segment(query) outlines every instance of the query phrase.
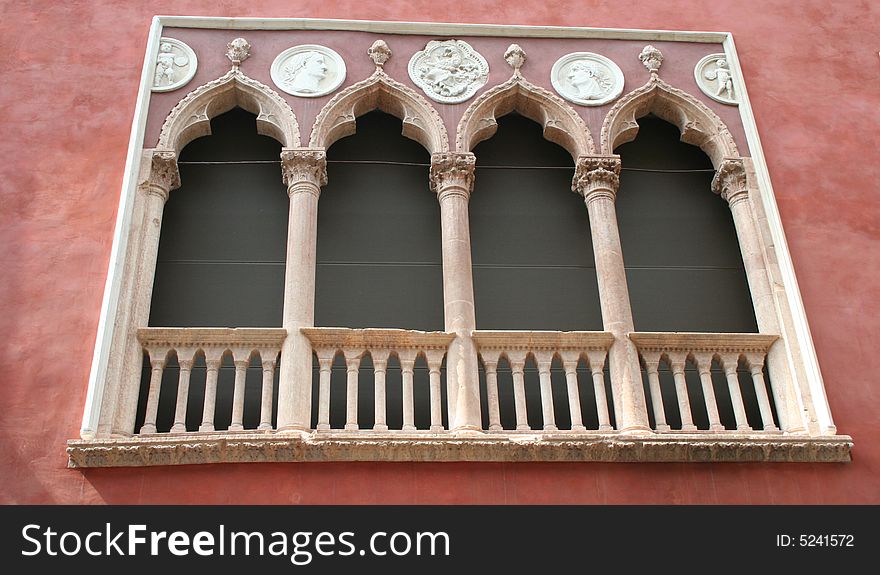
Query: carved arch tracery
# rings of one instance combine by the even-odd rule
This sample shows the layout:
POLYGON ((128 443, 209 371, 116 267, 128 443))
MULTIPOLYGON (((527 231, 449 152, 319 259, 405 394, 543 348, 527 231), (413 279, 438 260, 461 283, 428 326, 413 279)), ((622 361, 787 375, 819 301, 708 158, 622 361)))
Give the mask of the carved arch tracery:
POLYGON ((267 86, 245 75, 238 69, 234 69, 221 77, 206 84, 191 92, 174 107, 167 117, 162 127, 157 148, 178 153, 190 142, 197 138, 211 134, 210 119, 236 107, 240 107, 256 115, 257 130, 259 134, 272 137, 288 148, 300 147, 300 136, 298 123, 292 109, 279 94, 267 86))
POLYGON ((491 137, 497 130, 497 118, 514 111, 540 124, 545 138, 565 148, 575 160, 582 155, 591 155, 595 153, 595 148, 589 129, 578 113, 558 97, 547 90, 528 82, 518 71, 509 80, 485 92, 467 108, 457 127, 456 151, 469 153, 478 143, 491 137))
POLYGON ((700 147, 709 157, 717 170, 725 158, 740 156, 732 135, 720 117, 698 99, 684 91, 673 87, 653 73, 650 81, 643 86, 621 97, 608 113, 603 123, 601 134, 601 154, 612 155, 617 147, 635 139, 639 129, 637 119, 651 113, 678 127, 683 142, 700 147))
POLYGON ((366 113, 378 109, 402 119, 403 126, 402 135, 420 143, 429 153, 449 152, 448 135, 444 124, 437 110, 424 98, 407 86, 391 78, 378 65, 376 71, 368 78, 350 86, 335 96, 322 108, 315 121, 311 134, 309 147, 327 149, 337 140, 356 133, 356 118, 366 113))

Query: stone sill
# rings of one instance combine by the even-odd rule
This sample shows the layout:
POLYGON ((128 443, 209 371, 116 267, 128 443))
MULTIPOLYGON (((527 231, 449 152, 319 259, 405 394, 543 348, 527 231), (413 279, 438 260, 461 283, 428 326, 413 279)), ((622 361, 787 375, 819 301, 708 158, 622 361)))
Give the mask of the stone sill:
POLYGON ((467 432, 463 434, 419 432, 384 432, 331 431, 306 434, 286 434, 274 432, 196 433, 112 439, 68 440, 69 467, 74 468, 207 464, 212 463, 368 461, 399 462, 411 461, 476 462, 825 462, 839 463, 851 461, 852 437, 842 435, 812 437, 791 435, 723 433, 653 434, 642 435, 585 433, 493 433, 467 432))

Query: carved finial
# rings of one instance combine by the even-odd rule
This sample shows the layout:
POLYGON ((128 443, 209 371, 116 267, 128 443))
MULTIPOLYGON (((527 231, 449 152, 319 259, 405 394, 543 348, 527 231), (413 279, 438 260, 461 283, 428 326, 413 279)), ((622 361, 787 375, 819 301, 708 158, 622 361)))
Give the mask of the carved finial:
POLYGON ((725 158, 717 170, 712 182, 712 190, 732 205, 740 200, 748 198, 748 187, 746 173, 744 163, 741 158, 725 158))
POLYGON ((663 56, 660 50, 651 45, 646 45, 638 57, 653 76, 659 74, 659 70, 663 60, 663 56))
POLYGON ((504 58, 510 66, 514 68, 514 75, 519 76, 520 74, 520 70, 526 59, 526 52, 516 43, 510 45, 504 55, 504 58))
POLYGON ((393 53, 385 41, 380 39, 375 41, 367 51, 368 54, 378 69, 382 69, 384 65, 393 53))
POLYGON ((249 57, 251 46, 244 38, 236 38, 227 45, 227 56, 233 64, 233 69, 236 70, 240 67, 241 63, 249 57))

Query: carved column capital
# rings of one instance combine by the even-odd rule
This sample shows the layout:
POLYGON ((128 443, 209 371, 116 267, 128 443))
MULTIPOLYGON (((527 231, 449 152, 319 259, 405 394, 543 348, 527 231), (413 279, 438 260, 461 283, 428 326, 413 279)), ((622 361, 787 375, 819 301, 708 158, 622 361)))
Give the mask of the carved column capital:
POLYGON ((723 160, 716 173, 712 182, 712 190, 728 202, 731 207, 736 203, 748 198, 748 186, 746 173, 743 160, 740 158, 728 158, 723 160))
POLYGON ((619 178, 621 163, 619 156, 579 156, 572 184, 572 191, 582 195, 587 202, 600 197, 605 197, 614 200, 619 186, 619 178))
POLYGON ((145 181, 140 184, 145 193, 159 196, 163 201, 167 201, 170 191, 179 187, 181 183, 176 158, 176 153, 172 151, 160 150, 151 152, 149 173, 145 181))
POLYGON ((305 148, 284 149, 281 154, 281 162, 283 181, 287 186, 289 195, 300 192, 308 192, 318 195, 321 187, 327 184, 326 159, 326 154, 323 149, 305 148))
POLYGON ((444 152, 432 154, 430 172, 430 184, 431 188, 441 200, 447 195, 456 194, 469 198, 473 188, 476 158, 473 153, 444 152))

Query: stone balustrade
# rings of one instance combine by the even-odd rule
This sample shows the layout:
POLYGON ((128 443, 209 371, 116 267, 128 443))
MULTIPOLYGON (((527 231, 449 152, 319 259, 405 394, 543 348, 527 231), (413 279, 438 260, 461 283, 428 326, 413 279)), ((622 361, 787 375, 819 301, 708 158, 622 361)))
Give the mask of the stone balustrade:
POLYGON ((486 393, 488 408, 488 431, 493 432, 503 432, 500 413, 498 377, 498 363, 503 360, 509 364, 513 381, 513 394, 516 422, 515 431, 531 432, 526 397, 525 371, 528 360, 533 359, 537 367, 539 379, 541 412, 544 432, 560 432, 554 409, 551 376, 551 369, 554 358, 558 358, 564 370, 571 425, 570 432, 585 432, 586 428, 583 422, 577 372, 579 361, 584 360, 591 373, 598 420, 598 431, 612 431, 603 370, 608 351, 614 340, 614 335, 606 332, 512 331, 488 331, 478 330, 473 332, 473 339, 481 356, 486 378, 486 393))
POLYGON ((389 431, 386 398, 386 376, 389 360, 394 355, 399 362, 402 378, 402 432, 417 432, 415 421, 414 371, 416 360, 421 356, 425 358, 429 371, 430 432, 441 432, 445 429, 442 422, 441 363, 455 335, 443 332, 427 332, 397 329, 301 328, 300 332, 308 338, 317 357, 320 371, 318 397, 312 399, 318 403, 317 432, 331 430, 331 399, 331 373, 334 360, 339 355, 344 357, 346 369, 344 430, 355 431, 361 429, 358 419, 359 375, 365 356, 370 355, 374 379, 374 416, 373 431, 389 431))
POLYGON ((781 395, 782 386, 770 386, 773 392, 768 395, 768 382, 763 374, 767 353, 778 337, 774 335, 725 333, 633 333, 628 336, 635 344, 644 363, 655 424, 655 432, 730 432, 749 433, 755 430, 778 434, 779 428, 774 418, 773 408, 779 409, 787 399, 781 395), (667 420, 666 406, 675 405, 680 425, 671 426, 667 420), (723 411, 719 411, 719 404, 732 414, 726 427, 722 422, 723 411), (688 385, 688 374, 699 377, 699 385, 688 385), (695 422, 695 413, 705 417, 706 424, 698 426, 695 422), (672 377, 672 385, 661 385, 662 375, 668 380, 670 372, 672 377), (724 383, 719 382, 723 373, 724 383), (771 396, 775 403, 771 407, 771 396))
POLYGON ((137 331, 138 340, 149 357, 151 372, 144 423, 140 429, 140 435, 157 434, 156 424, 163 373, 172 355, 176 356, 179 369, 173 425, 169 433, 187 432, 186 419, 191 373, 197 357, 203 354, 206 368, 206 377, 203 412, 198 432, 215 432, 215 411, 219 370, 224 356, 231 356, 235 369, 232 415, 229 431, 244 431, 243 422, 246 372, 254 358, 259 356, 263 373, 261 394, 259 430, 267 431, 272 429, 272 407, 274 375, 279 353, 287 334, 285 329, 273 328, 142 328, 137 331))

